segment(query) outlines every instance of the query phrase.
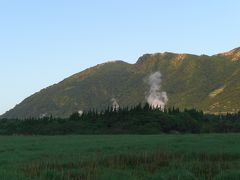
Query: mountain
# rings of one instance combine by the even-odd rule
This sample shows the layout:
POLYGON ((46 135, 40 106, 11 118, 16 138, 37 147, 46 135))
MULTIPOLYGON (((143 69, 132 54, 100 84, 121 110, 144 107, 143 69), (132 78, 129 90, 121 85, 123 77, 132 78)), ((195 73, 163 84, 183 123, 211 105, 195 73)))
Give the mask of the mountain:
POLYGON ((27 98, 11 110, 2 115, 1 118, 10 118, 39 117, 52 114, 54 116, 64 117, 68 116, 75 111, 93 109, 101 110, 111 105, 111 101, 114 97, 118 102, 120 106, 129 106, 146 102, 145 97, 149 89, 147 78, 152 72, 160 71, 162 75, 162 83, 161 89, 167 92, 168 98, 168 106, 174 106, 182 108, 189 108, 194 107, 210 113, 229 112, 235 112, 240 110, 240 47, 227 52, 218 54, 211 56, 203 55, 199 56, 190 54, 177 54, 168 52, 151 54, 146 54, 139 58, 135 64, 131 64, 121 61, 114 61, 101 64, 76 74, 33 95, 27 98))

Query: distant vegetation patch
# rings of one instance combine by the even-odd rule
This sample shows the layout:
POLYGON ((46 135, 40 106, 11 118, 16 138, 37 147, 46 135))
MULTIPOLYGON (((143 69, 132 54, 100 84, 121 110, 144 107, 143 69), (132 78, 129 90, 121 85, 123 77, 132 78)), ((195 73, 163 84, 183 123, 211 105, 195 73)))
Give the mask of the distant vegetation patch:
POLYGON ((155 134, 170 133, 174 134, 183 133, 208 133, 215 132, 219 133, 240 132, 240 113, 230 114, 229 113, 217 115, 209 114, 205 114, 201 111, 194 109, 186 109, 182 111, 177 108, 153 108, 147 104, 143 105, 140 104, 130 108, 129 107, 123 108, 119 107, 115 108, 109 108, 103 111, 92 110, 85 112, 80 111, 72 114, 69 118, 62 119, 64 118, 45 117, 36 119, 32 118, 22 120, 16 119, 4 119, 0 120, 0 134, 5 135, 54 135, 77 134, 155 134))

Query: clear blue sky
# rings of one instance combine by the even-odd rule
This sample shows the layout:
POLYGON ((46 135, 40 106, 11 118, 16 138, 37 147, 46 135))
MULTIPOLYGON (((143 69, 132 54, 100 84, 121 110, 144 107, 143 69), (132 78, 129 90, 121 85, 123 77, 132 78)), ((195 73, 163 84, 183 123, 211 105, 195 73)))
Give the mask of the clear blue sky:
POLYGON ((132 63, 136 61, 138 57, 145 53, 169 51, 178 52, 185 52, 197 54, 212 54, 228 50, 240 46, 240 0, 234 0, 116 0, 0 0, 0 110, 0 114, 20 103, 23 99, 45 87, 57 82, 70 75, 93 65, 110 60, 120 59, 132 63))

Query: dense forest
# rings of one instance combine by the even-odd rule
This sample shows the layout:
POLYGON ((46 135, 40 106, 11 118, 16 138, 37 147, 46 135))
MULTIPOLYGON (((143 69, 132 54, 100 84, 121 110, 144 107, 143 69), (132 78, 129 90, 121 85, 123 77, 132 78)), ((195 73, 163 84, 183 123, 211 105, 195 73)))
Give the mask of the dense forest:
POLYGON ((177 108, 167 108, 163 110, 159 109, 153 108, 147 104, 143 105, 140 104, 133 107, 117 108, 108 108, 104 111, 91 110, 82 114, 74 113, 68 118, 57 118, 50 116, 51 117, 21 119, 0 119, 0 135, 48 135, 81 134, 149 134, 172 133, 217 133, 240 132, 240 113, 219 115, 205 114, 201 111, 194 109, 186 109, 181 111, 177 108))

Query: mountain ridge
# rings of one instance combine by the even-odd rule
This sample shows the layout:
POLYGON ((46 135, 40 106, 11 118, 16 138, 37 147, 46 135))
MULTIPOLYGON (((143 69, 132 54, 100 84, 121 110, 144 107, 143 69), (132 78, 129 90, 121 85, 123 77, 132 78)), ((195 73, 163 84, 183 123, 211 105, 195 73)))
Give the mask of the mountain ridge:
POLYGON ((240 47, 236 48, 233 48, 235 49, 222 53, 216 55, 220 56, 223 56, 231 58, 233 61, 240 60, 240 47))
POLYGON ((129 106, 147 102, 145 96, 149 88, 146 82, 146 78, 153 72, 160 71, 162 75, 162 90, 167 92, 169 99, 168 106, 176 106, 182 108, 189 108, 194 107, 211 113, 224 112, 234 112, 239 111, 240 79, 240 64, 238 60, 240 53, 240 48, 236 48, 230 51, 210 56, 206 55, 198 55, 183 53, 178 54, 169 52, 148 54, 142 55, 134 64, 130 64, 121 60, 106 62, 87 69, 71 76, 28 97, 19 104, 1 116, 1 118, 11 118, 40 117, 44 115, 49 115, 65 117, 75 111, 83 110, 96 109, 100 110, 111 106, 111 99, 115 98, 121 106, 129 106))

